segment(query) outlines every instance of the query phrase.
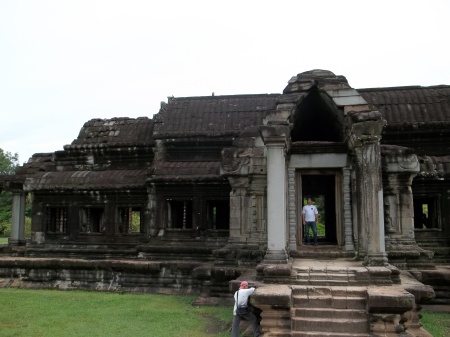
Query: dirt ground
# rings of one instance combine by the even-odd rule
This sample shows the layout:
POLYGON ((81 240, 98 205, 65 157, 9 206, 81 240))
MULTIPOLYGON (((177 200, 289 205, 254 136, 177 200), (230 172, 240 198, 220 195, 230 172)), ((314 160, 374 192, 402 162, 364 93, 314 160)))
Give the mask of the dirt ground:
POLYGON ((231 322, 228 323, 226 322, 221 321, 215 317, 209 314, 204 314, 203 317, 207 320, 207 324, 205 330, 206 333, 212 335, 228 331, 231 331, 231 322))

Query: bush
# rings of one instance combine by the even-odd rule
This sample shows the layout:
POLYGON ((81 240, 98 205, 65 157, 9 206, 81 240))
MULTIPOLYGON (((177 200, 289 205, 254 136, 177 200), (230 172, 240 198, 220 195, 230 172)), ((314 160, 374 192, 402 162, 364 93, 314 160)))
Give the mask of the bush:
MULTIPOLYGON (((0 223, 0 237, 4 237, 9 238, 11 235, 11 223, 7 222, 4 222, 0 223)), ((24 230, 25 239, 29 239, 31 236, 31 218, 29 217, 25 217, 25 232, 24 230)))

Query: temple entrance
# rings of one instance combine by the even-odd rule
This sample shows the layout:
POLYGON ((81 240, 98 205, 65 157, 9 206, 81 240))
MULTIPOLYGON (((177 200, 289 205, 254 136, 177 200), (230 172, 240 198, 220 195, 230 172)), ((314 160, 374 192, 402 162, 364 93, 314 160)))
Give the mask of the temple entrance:
MULTIPOLYGON (((338 243, 337 237, 336 204, 336 176, 333 174, 301 174, 300 176, 301 186, 299 190, 299 206, 300 213, 299 216, 299 225, 301 225, 301 211, 303 206, 307 204, 307 198, 312 198, 313 204, 317 207, 319 214, 319 219, 317 224, 318 236, 318 240, 319 244, 334 245, 338 243)), ((305 230, 304 226, 299 226, 301 229, 299 234, 301 235, 301 245, 304 241, 305 235, 305 230)), ((310 232, 310 237, 313 235, 310 232)))

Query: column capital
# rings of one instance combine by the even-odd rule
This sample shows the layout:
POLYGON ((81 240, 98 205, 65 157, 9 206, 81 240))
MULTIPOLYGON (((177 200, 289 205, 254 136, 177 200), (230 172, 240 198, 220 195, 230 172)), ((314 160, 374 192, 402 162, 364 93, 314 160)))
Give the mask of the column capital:
POLYGON ((346 125, 347 141, 349 148, 354 149, 368 144, 379 143, 382 131, 387 122, 383 117, 379 111, 373 110, 369 110, 367 111, 349 111, 346 117, 345 123, 346 125))
POLYGON ((264 144, 268 147, 286 147, 288 143, 288 140, 290 136, 290 127, 287 125, 263 125, 265 126, 260 126, 260 130, 264 144))
POLYGON ((420 170, 420 165, 417 156, 413 153, 414 149, 399 146, 391 145, 382 145, 380 146, 382 158, 382 163, 384 171, 391 173, 411 173, 413 178, 420 170))

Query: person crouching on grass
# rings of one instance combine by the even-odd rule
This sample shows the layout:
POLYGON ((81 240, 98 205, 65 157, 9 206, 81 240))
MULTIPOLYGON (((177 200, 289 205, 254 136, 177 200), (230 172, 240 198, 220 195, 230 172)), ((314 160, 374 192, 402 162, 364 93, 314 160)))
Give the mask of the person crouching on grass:
POLYGON ((239 290, 235 292, 234 297, 235 301, 233 313, 232 337, 239 337, 239 326, 242 318, 247 321, 251 324, 253 330, 253 334, 255 337, 259 337, 263 335, 260 330, 259 323, 258 319, 252 310, 252 307, 249 303, 249 296, 253 294, 255 290, 254 286, 250 288, 248 286, 248 282, 242 280, 239 290))

